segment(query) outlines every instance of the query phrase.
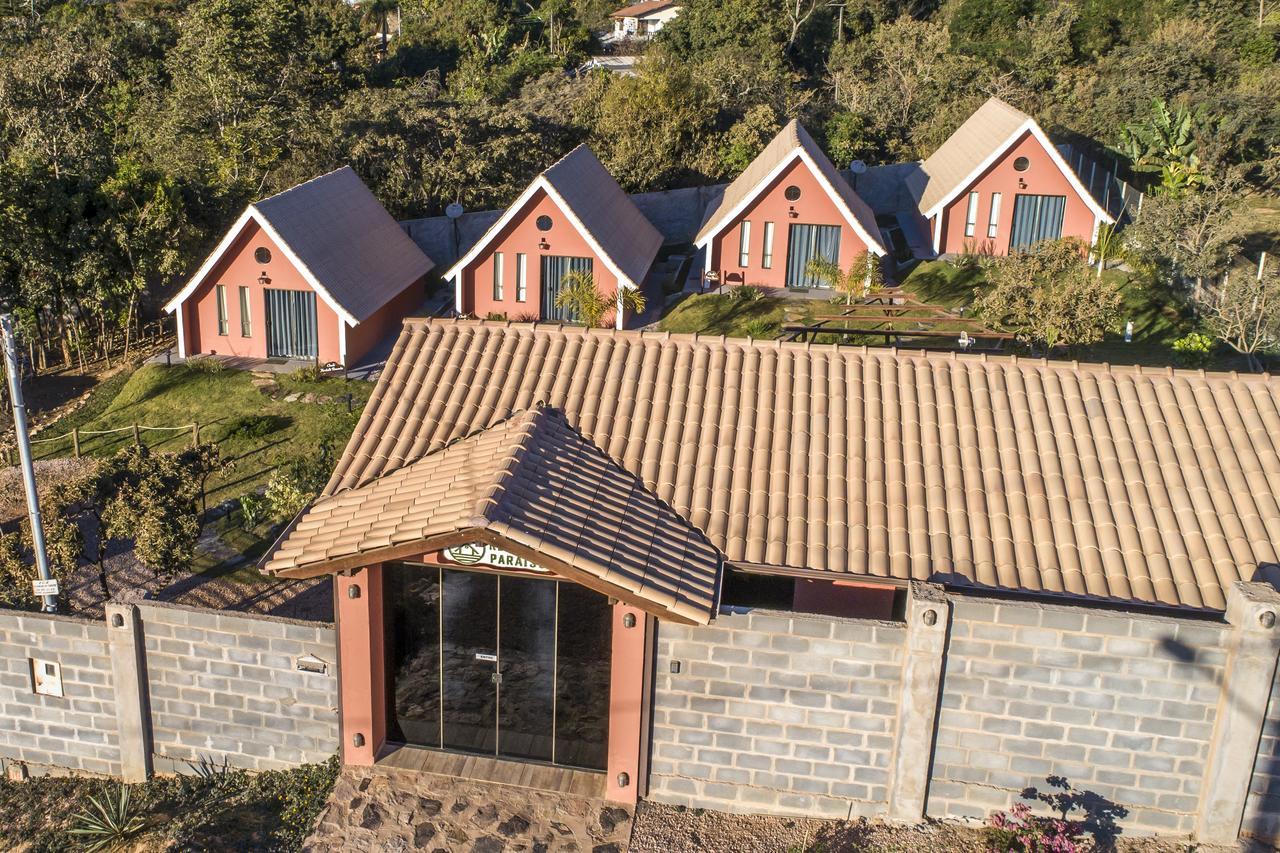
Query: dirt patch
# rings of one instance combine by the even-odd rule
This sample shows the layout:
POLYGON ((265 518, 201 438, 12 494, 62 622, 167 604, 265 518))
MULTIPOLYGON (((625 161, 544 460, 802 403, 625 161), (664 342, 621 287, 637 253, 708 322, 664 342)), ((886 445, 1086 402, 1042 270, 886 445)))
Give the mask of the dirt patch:
MULTIPOLYGON (((756 815, 739 815, 642 801, 636 812, 635 825, 630 845, 630 853, 672 853, 676 851, 698 851, 702 853, 892 853, 989 853, 990 849, 981 828, 958 822, 930 822, 914 826, 900 826, 865 820, 843 821, 756 815)), ((1236 849, 1193 843, 1183 839, 1128 838, 1121 836, 1113 848, 1119 853, 1184 853, 1193 849, 1197 853, 1225 853, 1236 849)), ((1096 849, 1087 843, 1081 851, 1096 849)))

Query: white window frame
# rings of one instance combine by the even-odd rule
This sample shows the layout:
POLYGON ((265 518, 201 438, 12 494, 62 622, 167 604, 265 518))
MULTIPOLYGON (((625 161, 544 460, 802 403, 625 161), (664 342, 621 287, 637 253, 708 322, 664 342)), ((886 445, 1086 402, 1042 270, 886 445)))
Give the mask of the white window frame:
POLYGON ((987 238, 995 238, 998 233, 998 228, 1001 203, 1001 192, 994 192, 991 197, 989 219, 987 234, 987 238))
POLYGON ((975 191, 969 193, 968 196, 964 235, 966 238, 975 236, 979 197, 979 193, 975 191))
POLYGON ((527 298, 527 255, 524 253, 516 253, 516 300, 519 302, 525 302, 527 298))
POLYGON ((226 296, 226 289, 224 284, 217 284, 215 287, 215 294, 217 315, 218 333, 219 336, 228 336, 229 332, 226 296))
POLYGON ((503 301, 504 295, 504 261, 502 252, 495 252, 493 256, 493 297, 494 301, 503 301))
POLYGON ((246 338, 252 338, 251 294, 249 287, 242 285, 238 287, 238 301, 240 312, 240 317, 241 337, 246 338))
POLYGON ((773 261, 773 252, 775 228, 775 223, 767 220, 764 224, 763 238, 762 269, 771 269, 773 261))
POLYGON ((750 244, 751 222, 748 220, 742 220, 740 227, 739 256, 739 267, 747 267, 750 265, 750 244))

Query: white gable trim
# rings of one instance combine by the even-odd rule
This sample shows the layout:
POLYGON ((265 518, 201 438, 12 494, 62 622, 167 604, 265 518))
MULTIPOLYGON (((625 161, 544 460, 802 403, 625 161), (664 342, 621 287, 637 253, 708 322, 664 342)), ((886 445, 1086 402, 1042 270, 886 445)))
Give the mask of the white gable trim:
POLYGON ((346 325, 355 326, 359 321, 333 297, 264 216, 251 204, 227 232, 222 240, 184 287, 163 308, 168 313, 174 313, 198 288, 251 220, 257 223, 279 248, 290 262, 301 274, 305 280, 346 325))
POLYGON ((457 309, 461 312, 462 298, 462 285, 461 272, 478 258, 481 254, 516 216, 521 213, 539 189, 543 190, 583 238, 591 249, 604 263, 606 267, 617 279, 621 286, 634 290, 639 288, 639 283, 631 280, 618 266, 609 254, 605 252, 591 232, 577 216, 569 205, 544 175, 539 175, 504 212, 501 216, 467 252, 444 273, 443 278, 454 281, 456 294, 455 298, 457 309))
POLYGON ((1076 192, 1097 218, 1112 225, 1116 221, 1098 203, 1080 181, 1078 175, 1063 159, 1058 151, 1034 119, 1029 118, 998 146, 962 181, 957 184, 927 211, 922 211, 926 219, 938 214, 968 188, 1006 153, 1028 131, 1039 143, 1076 192))
POLYGON ((802 161, 819 183, 858 237, 871 252, 878 256, 883 256, 887 253, 880 241, 869 234, 805 149, 798 145, 789 155, 784 158, 732 209, 720 218, 705 232, 705 236, 694 244, 699 249, 707 247, 718 236, 753 203, 757 200, 761 191, 772 184, 778 177, 798 159, 802 161))

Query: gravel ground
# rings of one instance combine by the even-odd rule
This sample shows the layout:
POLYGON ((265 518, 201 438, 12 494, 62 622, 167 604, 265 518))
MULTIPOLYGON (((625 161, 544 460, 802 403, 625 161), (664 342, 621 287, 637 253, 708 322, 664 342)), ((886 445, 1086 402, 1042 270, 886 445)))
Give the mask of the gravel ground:
MULTIPOLYGON (((633 853, 682 853, 687 850, 702 853, 889 853, 954 853, 990 853, 980 828, 949 822, 932 822, 913 827, 896 826, 862 820, 843 821, 732 814, 645 802, 638 805, 629 850, 633 853)), ((1218 853, 1247 849, 1259 853, 1272 847, 1224 848, 1178 840, 1159 840, 1120 837, 1114 849, 1120 853, 1218 853)))

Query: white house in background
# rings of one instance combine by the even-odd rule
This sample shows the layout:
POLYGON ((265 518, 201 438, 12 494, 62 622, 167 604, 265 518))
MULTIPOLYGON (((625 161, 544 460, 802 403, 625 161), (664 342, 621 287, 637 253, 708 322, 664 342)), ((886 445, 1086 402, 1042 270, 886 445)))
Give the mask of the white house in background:
POLYGON ((618 41, 630 38, 643 40, 651 37, 682 12, 682 7, 672 0, 645 0, 642 2, 627 6, 612 13, 613 31, 603 40, 607 42, 618 41))

